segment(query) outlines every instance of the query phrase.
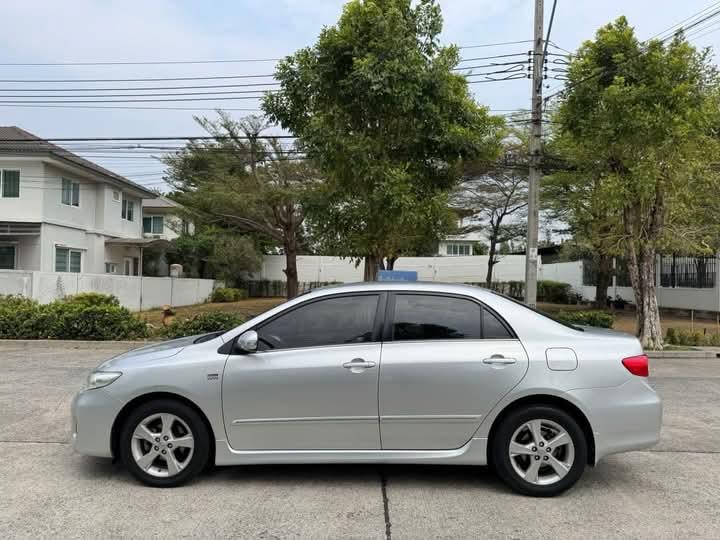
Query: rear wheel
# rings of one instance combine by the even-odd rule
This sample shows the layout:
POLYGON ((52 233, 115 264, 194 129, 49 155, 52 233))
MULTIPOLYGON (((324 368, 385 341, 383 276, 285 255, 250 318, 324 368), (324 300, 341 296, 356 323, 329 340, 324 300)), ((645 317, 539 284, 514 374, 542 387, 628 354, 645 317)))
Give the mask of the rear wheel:
POLYGON ((209 435, 204 423, 196 411, 184 404, 173 400, 156 400, 141 405, 131 412, 124 425, 120 437, 120 458, 127 469, 141 482, 154 487, 174 487, 186 482, 198 474, 207 465, 209 453, 209 435))
POLYGON ((587 458, 587 444, 581 428, 572 416, 557 407, 537 405, 515 411, 503 420, 492 442, 492 462, 500 477, 515 491, 532 496, 554 496, 573 486, 583 473, 587 458))

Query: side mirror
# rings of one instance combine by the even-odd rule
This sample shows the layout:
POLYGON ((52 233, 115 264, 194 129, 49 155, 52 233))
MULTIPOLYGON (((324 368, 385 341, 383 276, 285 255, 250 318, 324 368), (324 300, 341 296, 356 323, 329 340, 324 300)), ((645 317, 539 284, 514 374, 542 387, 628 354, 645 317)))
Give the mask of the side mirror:
POLYGON ((257 351, 258 341, 258 336, 257 332, 253 330, 250 330, 245 332, 238 337, 234 348, 237 354, 242 354, 253 353, 257 351))

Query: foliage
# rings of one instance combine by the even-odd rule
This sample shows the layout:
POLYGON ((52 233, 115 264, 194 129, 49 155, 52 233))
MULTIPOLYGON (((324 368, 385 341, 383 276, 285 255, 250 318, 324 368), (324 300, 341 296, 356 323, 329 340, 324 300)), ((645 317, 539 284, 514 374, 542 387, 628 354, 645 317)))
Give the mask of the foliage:
POLYGON ((49 304, 41 305, 37 301, 20 297, 0 297, 0 338, 11 339, 72 339, 95 340, 120 340, 146 337, 147 333, 145 324, 127 309, 119 305, 115 297, 96 293, 83 293, 64 299, 59 299, 49 304))
POLYGON ((706 333, 674 328, 672 327, 667 329, 666 339, 666 343, 673 345, 696 346, 705 346, 720 347, 720 333, 706 333))
MULTIPOLYGON (((254 116, 235 121, 220 110, 218 121, 201 118, 195 118, 210 136, 210 140, 192 141, 181 151, 164 160, 169 167, 169 181, 175 189, 173 197, 193 213, 195 222, 213 226, 228 234, 252 234, 256 246, 283 250, 286 257, 289 296, 295 296, 297 279, 296 258, 303 236, 304 202, 308 194, 320 181, 318 173, 309 161, 293 159, 300 150, 283 146, 278 139, 261 138, 261 133, 269 126, 262 118, 254 116)), ((223 252, 206 248, 208 257, 222 270, 228 265, 237 267, 238 259, 229 264, 223 252)), ((235 251, 245 254, 239 258, 247 263, 252 259, 247 241, 241 246, 236 239, 235 251)), ((231 274, 236 277, 237 272, 232 269, 231 274)))
POLYGON ((571 285, 566 283, 550 280, 539 280, 537 283, 537 295, 538 301, 551 303, 566 304, 570 303, 571 295, 571 285))
POLYGON ((373 278, 376 266, 428 243, 429 238, 437 241, 452 227, 453 217, 448 208, 448 191, 458 182, 465 160, 495 158, 502 121, 474 102, 463 75, 453 71, 459 63, 458 47, 441 47, 438 40, 442 25, 440 9, 434 0, 395 0, 367 1, 353 0, 347 3, 337 24, 323 29, 315 46, 302 49, 277 64, 275 75, 280 83, 280 91, 266 94, 262 105, 269 118, 298 136, 303 150, 317 162, 326 180, 307 207, 312 223, 312 231, 324 250, 366 261, 366 278, 373 278))
POLYGON ((527 229, 526 225, 528 192, 528 168, 524 157, 527 151, 524 134, 517 132, 503 142, 505 156, 504 165, 489 168, 481 165, 478 172, 476 166, 469 166, 466 177, 459 186, 453 198, 453 205, 470 214, 474 224, 462 229, 459 234, 480 230, 484 232, 489 241, 489 256, 486 283, 488 287, 492 282, 493 268, 500 260, 499 247, 525 236, 527 229))
POLYGON ((59 301, 67 305, 80 306, 78 307, 116 306, 120 305, 118 298, 116 296, 94 292, 85 292, 67 296, 59 301))
POLYGON ((215 237, 212 252, 208 259, 209 264, 215 277, 224 281, 229 284, 236 284, 241 280, 244 274, 257 271, 261 268, 262 260, 261 256, 256 249, 252 239, 248 236, 225 234, 220 234, 215 237))
POLYGON ((472 243, 472 254, 475 255, 487 255, 489 250, 488 245, 480 241, 477 241, 472 243))
POLYGON ((220 287, 213 290, 210 298, 212 302, 218 303, 231 302, 235 302, 246 299, 248 297, 248 293, 246 289, 224 287, 220 287))
POLYGON ((563 322, 576 325, 598 327, 605 328, 612 328, 614 324, 614 315, 609 312, 597 310, 592 310, 588 311, 561 311, 553 316, 563 322))
POLYGON ((237 314, 218 312, 208 312, 197 315, 190 319, 180 320, 176 320, 162 331, 165 337, 171 339, 202 334, 219 331, 227 331, 238 326, 244 322, 243 318, 237 314))
POLYGON ((717 73, 711 63, 708 51, 699 52, 679 34, 669 40, 652 40, 640 44, 626 18, 622 17, 598 30, 594 41, 584 42, 568 66, 568 86, 557 110, 558 145, 567 161, 567 168, 576 172, 567 181, 568 189, 577 189, 580 199, 592 194, 589 230, 592 238, 625 252, 637 306, 638 334, 644 346, 655 349, 663 347, 654 280, 657 250, 707 251, 717 242, 720 207, 717 198, 705 194, 719 191, 720 183, 708 156, 717 154, 717 128, 720 111, 717 73))

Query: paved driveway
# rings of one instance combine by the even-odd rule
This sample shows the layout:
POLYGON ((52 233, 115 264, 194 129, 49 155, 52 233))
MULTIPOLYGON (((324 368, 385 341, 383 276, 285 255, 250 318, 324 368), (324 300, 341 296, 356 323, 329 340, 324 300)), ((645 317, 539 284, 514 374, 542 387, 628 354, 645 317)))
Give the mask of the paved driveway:
POLYGON ((0 343, 0 537, 200 536, 299 537, 425 538, 430 537, 604 538, 611 537, 720 537, 720 360, 656 360, 653 365, 653 382, 666 402, 662 443, 652 450, 610 457, 595 468, 588 468, 581 482, 564 496, 552 499, 532 499, 511 494, 487 468, 411 466, 267 466, 220 468, 186 487, 164 491, 140 486, 118 466, 104 460, 75 455, 68 444, 70 400, 86 373, 100 361, 128 347, 100 344, 85 349, 63 344, 22 346, 0 343))

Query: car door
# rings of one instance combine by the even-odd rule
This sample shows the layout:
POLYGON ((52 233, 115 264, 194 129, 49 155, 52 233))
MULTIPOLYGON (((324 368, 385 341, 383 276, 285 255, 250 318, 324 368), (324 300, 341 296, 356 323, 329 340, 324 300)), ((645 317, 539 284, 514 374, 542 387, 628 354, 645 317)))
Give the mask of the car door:
POLYGON ((523 347, 510 328, 496 313, 469 297, 414 292, 392 294, 390 298, 382 352, 379 394, 380 424, 382 448, 395 450, 424 449, 453 449, 464 445, 472 436, 483 418, 502 397, 521 380, 527 370, 528 360, 523 347))
POLYGON ((310 300, 258 325, 258 352, 228 357, 223 378, 223 412, 227 434, 232 448, 240 450, 293 450, 380 449, 377 395, 381 345, 380 339, 386 294, 374 293, 330 296, 310 300))

